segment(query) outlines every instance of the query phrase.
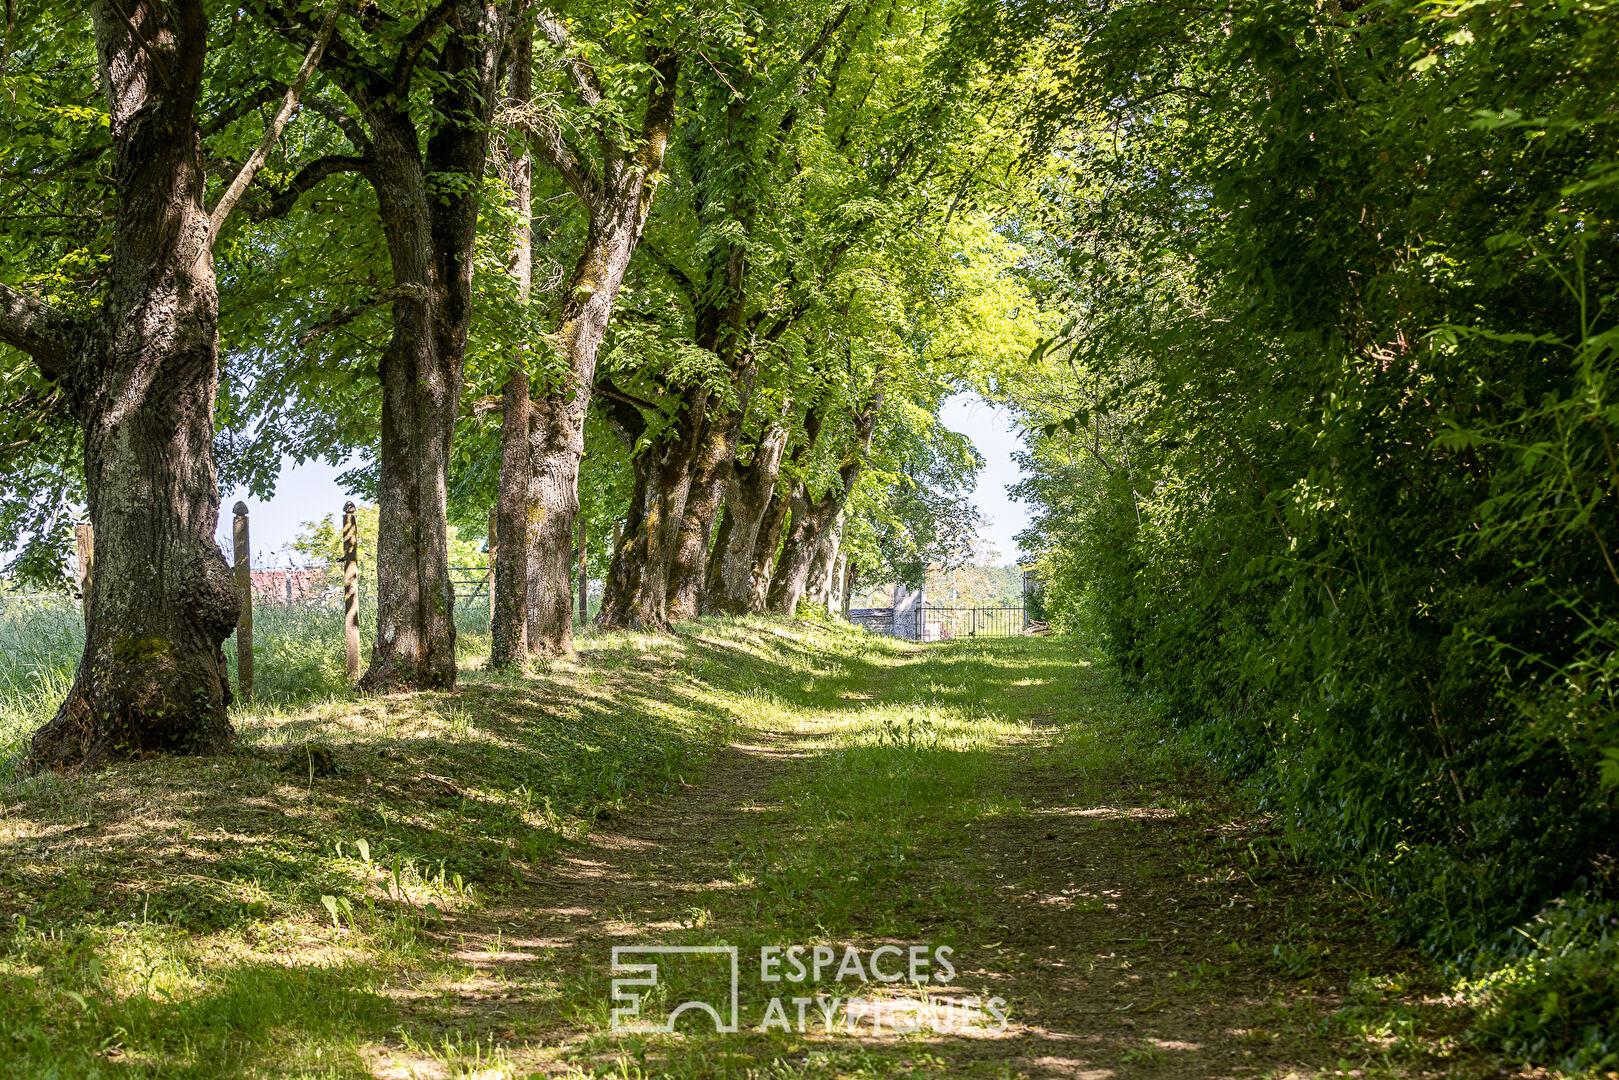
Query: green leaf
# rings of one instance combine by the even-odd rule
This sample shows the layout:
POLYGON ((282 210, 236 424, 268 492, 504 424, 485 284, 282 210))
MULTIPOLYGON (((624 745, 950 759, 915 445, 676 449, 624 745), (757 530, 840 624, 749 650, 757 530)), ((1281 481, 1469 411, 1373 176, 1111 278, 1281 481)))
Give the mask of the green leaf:
POLYGON ((1599 781, 1603 788, 1611 790, 1619 787, 1619 747, 1603 749, 1603 759, 1599 763, 1599 781))

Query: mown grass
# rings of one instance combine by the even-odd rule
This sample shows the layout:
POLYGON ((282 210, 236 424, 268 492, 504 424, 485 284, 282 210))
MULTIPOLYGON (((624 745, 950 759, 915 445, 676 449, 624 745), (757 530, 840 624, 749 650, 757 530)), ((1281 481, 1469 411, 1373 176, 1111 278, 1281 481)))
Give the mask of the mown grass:
POLYGON ((470 663, 456 692, 358 698, 319 682, 304 704, 267 703, 237 710, 238 746, 220 759, 127 762, 86 777, 39 776, 0 785, 0 1076, 346 1076, 367 1073, 359 1052, 400 1027, 399 1003, 457 979, 466 966, 450 958, 456 927, 540 875, 558 853, 576 847, 590 826, 643 798, 693 782, 740 722, 783 688, 864 662, 862 656, 887 647, 853 632, 742 620, 708 627, 701 637, 586 636, 577 659, 523 675, 487 675, 477 668, 478 634, 462 634, 470 663))
MULTIPOLYGON (((578 659, 516 676, 481 672, 478 635, 463 635, 465 670, 457 692, 362 698, 323 688, 306 702, 238 710, 239 747, 219 760, 131 762, 82 779, 48 776, 0 785, 0 1077, 155 1077, 439 1075, 514 1078, 534 1073, 623 1078, 735 1076, 761 1080, 1018 1075, 997 1040, 755 1030, 767 995, 744 978, 743 1031, 722 1037, 690 1024, 674 1037, 611 1035, 609 944, 736 944, 745 958, 765 944, 951 946, 967 989, 986 997, 1019 980, 1039 993, 1008 994, 1011 1019, 1071 984, 1046 981, 1053 956, 1123 996, 1156 979, 1147 997, 1220 998, 1257 1053, 1346 1048, 1363 1077, 1430 1074, 1450 1032, 1430 973, 1382 953, 1356 922, 1365 908, 1293 863, 1276 829, 1206 777, 1192 752, 1120 695, 1069 641, 959 641, 921 648, 834 625, 707 619, 673 637, 586 635, 578 659), (669 792, 687 797, 654 803, 653 819, 687 803, 720 745, 765 742, 776 778, 749 793, 733 828, 671 818, 709 845, 694 865, 663 869, 659 896, 628 880, 611 904, 571 931, 535 906, 560 859, 607 860, 585 835, 669 792), (1153 944, 1174 933, 1130 924, 1128 945, 1100 886, 1040 897, 1049 913, 1022 925, 1008 904, 1038 885, 1033 863, 1078 853, 1103 877, 1230 894, 1211 945, 1153 944), (1149 829, 1173 817, 1182 845, 1152 848, 1149 829), (554 942, 505 951, 498 927, 554 942), (1083 808, 1092 816, 1052 818, 1050 808, 1083 808), (1255 995, 1256 976, 1290 989, 1255 995)), ((1087 1050, 1120 1075, 1207 1075, 1219 1062, 1110 1031, 1087 1031, 1087 1050)), ((923 990, 903 983, 855 990, 900 999, 923 990)), ((688 987, 712 997, 711 973, 697 972, 688 987)))
MULTIPOLYGON (((790 686, 759 708, 758 724, 787 736, 781 748, 799 762, 775 782, 742 826, 715 834, 712 857, 684 871, 687 880, 712 883, 616 918, 613 942, 736 946, 743 959, 740 1032, 720 1035, 700 1016, 673 1035, 612 1035, 607 948, 536 961, 500 977, 527 1006, 512 1053, 490 1041, 475 1060, 443 1045, 427 1055, 448 1068, 484 1069, 490 1077, 525 1077, 537 1064, 600 1080, 729 1076, 791 1080, 1027 1076, 1034 1057, 1077 1053, 1059 1039, 1041 1051, 994 1037, 987 1011, 966 1022, 978 1032, 966 1038, 821 1028, 812 1005, 810 1031, 758 1030, 771 995, 851 995, 888 1002, 903 1011, 941 991, 930 984, 823 981, 813 985, 764 984, 755 975, 761 945, 900 947, 952 948, 959 972, 947 998, 1008 996, 1006 1010, 1015 1026, 1028 1006, 1073 994, 1075 974, 1119 979, 1101 1007, 1104 1017, 1143 1002, 1208 1001, 1239 1032, 1243 1054, 1323 1060, 1342 1053, 1359 1076, 1480 1075, 1493 1064, 1457 1053, 1458 1011, 1437 996, 1438 975, 1412 953, 1390 953, 1362 922, 1367 907, 1293 861, 1271 822, 1208 777, 1191 748, 1154 726, 1149 712, 1124 699, 1071 641, 958 641, 888 656, 790 686), (1067 896, 1047 894, 1011 915, 1008 896, 1035 887, 1034 860, 1069 858, 1077 850, 1124 881, 1231 903, 1208 940, 1175 945, 1172 925, 1133 923, 1105 883, 1067 896), (1050 831, 1052 804, 1087 814, 1078 830, 1050 831), (564 1048, 531 1052, 559 1029, 584 1035, 564 1048), (1178 846, 1151 839, 1171 821, 1178 846), (1058 904, 1056 916, 1030 914, 1029 905, 1058 904)), ((1088 1019, 1078 1033, 1089 1060, 1064 1067, 1107 1065, 1122 1075, 1225 1075, 1229 1064, 1195 1043, 1145 1040, 1088 1019)), ((682 1000, 722 1000, 726 987, 722 971, 666 965, 641 1009, 655 1020, 682 1000)), ((1253 1076, 1302 1075, 1247 1066, 1253 1076)))

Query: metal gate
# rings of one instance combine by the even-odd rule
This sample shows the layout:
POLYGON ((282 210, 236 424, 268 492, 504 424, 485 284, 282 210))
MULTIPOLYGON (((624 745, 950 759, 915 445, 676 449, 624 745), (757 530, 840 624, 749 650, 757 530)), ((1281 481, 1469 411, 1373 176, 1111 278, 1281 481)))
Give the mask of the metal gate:
POLYGON ((938 607, 930 604, 917 610, 916 639, 930 641, 947 640, 959 637, 1021 636, 1027 624, 1024 608, 1019 606, 973 607, 938 607))

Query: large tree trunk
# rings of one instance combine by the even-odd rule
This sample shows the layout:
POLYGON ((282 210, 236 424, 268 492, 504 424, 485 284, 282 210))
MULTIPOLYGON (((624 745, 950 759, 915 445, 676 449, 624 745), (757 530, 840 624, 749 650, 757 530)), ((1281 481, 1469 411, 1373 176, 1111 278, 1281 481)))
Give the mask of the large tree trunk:
MULTIPOLYGON (((644 527, 646 520, 655 513, 652 495, 654 484, 652 477, 656 464, 656 453, 650 448, 631 459, 632 487, 627 516, 621 527, 616 527, 612 554, 603 584, 603 602, 597 617, 599 622, 608 608, 611 597, 631 595, 634 587, 628 576, 637 568, 645 565, 654 554, 648 550, 648 541, 655 534, 644 527)), ((644 431, 644 421, 637 410, 620 402, 611 402, 609 420, 631 450, 644 431)))
POLYGON ((232 733, 224 711, 230 699, 220 644, 233 628, 238 606, 228 568, 213 539, 219 505, 212 458, 212 411, 217 381, 217 301, 194 109, 203 56, 202 26, 169 20, 162 4, 140 4, 127 24, 104 2, 93 6, 98 48, 109 93, 118 204, 108 293, 97 332, 66 386, 85 434, 85 474, 89 512, 96 536, 96 568, 88 597, 86 646, 73 686, 53 720, 33 736, 30 758, 34 767, 93 766, 106 759, 154 751, 211 752, 225 747, 232 733), (150 50, 165 52, 168 80, 150 78, 157 69, 150 50), (131 33, 149 38, 145 48, 131 33))
POLYGON ((624 540, 615 553, 604 588, 603 603, 596 624, 607 629, 659 630, 667 627, 666 599, 669 567, 678 537, 690 486, 707 397, 706 389, 689 388, 683 396, 682 408, 661 441, 638 456, 635 467, 636 488, 624 540))
POLYGON ((837 584, 836 576, 841 552, 842 506, 846 499, 839 499, 839 514, 832 521, 830 527, 823 532, 811 562, 806 597, 811 604, 832 613, 837 584))
POLYGON ((789 518, 791 501, 785 493, 774 492, 768 502, 760 527, 752 558, 747 611, 758 615, 768 610, 768 597, 783 530, 789 518))
POLYGON ((806 591, 812 563, 823 533, 830 520, 834 494, 828 491, 820 500, 811 499, 801 482, 795 485, 791 511, 791 526, 773 575, 768 604, 770 612, 793 616, 806 591))
MULTIPOLYGON (((564 655, 572 652, 572 607, 571 554, 578 503, 578 473, 584 450, 584 429, 597 357, 628 263, 640 240, 656 188, 673 119, 678 63, 671 54, 648 54, 655 75, 648 90, 641 144, 633 154, 619 153, 609 136, 603 139, 604 172, 597 178, 582 167, 579 154, 552 128, 535 132, 536 146, 559 171, 590 214, 585 245, 567 283, 552 346, 567 360, 568 369, 561 383, 534 400, 531 420, 529 515, 528 644, 532 651, 564 655)), ((540 26, 558 48, 572 48, 564 27, 550 19, 541 19, 540 26)), ((596 88, 594 74, 582 61, 565 61, 578 84, 596 88)))
POLYGON ((879 390, 868 405, 854 417, 854 444, 838 473, 838 484, 829 488, 819 499, 811 499, 801 485, 795 485, 792 528, 778 564, 770 593, 770 611, 793 616, 808 588, 812 568, 835 520, 841 512, 861 473, 870 445, 883 395, 879 390))
POLYGON ((705 594, 713 528, 728 487, 733 480, 736 451, 751 394, 755 369, 750 362, 741 373, 737 409, 716 417, 711 410, 704 423, 683 514, 673 546, 667 582, 667 617, 672 621, 690 620, 708 608, 705 594))
POLYGON ((705 424, 706 429, 699 438, 695 461, 682 514, 674 536, 666 583, 666 616, 671 621, 691 620, 699 615, 714 520, 719 511, 735 443, 733 432, 740 424, 732 424, 729 419, 705 424))
POLYGON ((801 574, 797 588, 801 595, 803 578, 807 576, 808 566, 816 536, 815 525, 810 515, 811 502, 802 479, 792 483, 787 502, 788 524, 785 538, 771 574, 765 609, 772 613, 792 615, 796 607, 796 596, 792 606, 788 606, 787 593, 794 574, 801 574))
POLYGON ((451 687, 456 679, 454 596, 448 563, 447 472, 463 380, 466 341, 470 323, 474 240, 506 16, 501 7, 463 0, 452 11, 440 61, 443 80, 433 102, 442 119, 422 155, 408 103, 392 93, 373 98, 360 94, 374 146, 371 173, 395 279, 393 335, 378 368, 383 391, 379 464, 378 629, 371 664, 359 684, 366 690, 451 687), (427 176, 440 177, 438 190, 428 194, 427 176))
MULTIPOLYGON (((217 297, 204 192, 205 174, 194 117, 206 45, 206 19, 198 3, 129 2, 120 8, 104 1, 91 5, 97 46, 109 108, 117 205, 107 291, 94 324, 61 333, 54 345, 35 354, 47 375, 59 380, 83 429, 87 502, 96 542, 95 567, 86 604, 87 638, 74 683, 53 719, 34 733, 28 763, 31 768, 95 767, 107 760, 153 752, 215 753, 233 737, 225 712, 230 698, 221 643, 233 630, 239 606, 230 571, 214 540, 219 505, 212 454, 212 413, 217 383, 217 297)), ((28 348, 14 333, 0 333, 0 339, 28 348)), ((48 330, 40 304, 39 332, 48 330)), ((8 291, 5 316, 15 315, 8 291)))
POLYGON ((373 179, 396 286, 391 337, 379 365, 382 396, 378 494, 379 512, 377 564, 378 624, 370 665, 359 685, 373 691, 402 687, 453 687, 456 674, 453 586, 448 571, 445 468, 461 380, 441 353, 434 325, 440 290, 423 164, 417 150, 415 127, 407 115, 395 113, 389 122, 372 121, 376 161, 373 179))
POLYGON ((719 520, 713 535, 711 552, 707 562, 707 566, 699 611, 700 615, 715 614, 714 600, 721 596, 723 588, 722 572, 724 563, 722 557, 729 545, 729 537, 735 525, 735 521, 728 504, 722 501, 719 520))
POLYGON ((584 449, 584 416, 589 402, 585 390, 572 395, 548 394, 536 400, 531 415, 529 445, 529 486, 527 497, 528 552, 526 561, 527 587, 528 642, 531 653, 566 655, 572 652, 572 547, 575 518, 579 510, 577 480, 584 449))
MULTIPOLYGON (((528 536, 530 397, 526 344, 516 341, 511 369, 502 393, 501 415, 502 453, 497 488, 495 522, 494 608, 491 631, 491 665, 497 667, 520 666, 527 662, 528 536)), ((532 287, 531 212, 532 161, 524 149, 512 142, 506 174, 513 217, 511 272, 520 307, 527 308, 532 287)), ((507 105, 525 107, 532 97, 532 31, 525 31, 514 47, 507 105)))
MULTIPOLYGON (((790 433, 790 424, 779 419, 763 432, 750 464, 734 464, 725 491, 726 519, 730 526, 716 540, 706 602, 708 611, 741 615, 752 610, 755 550, 758 545, 790 433)), ((772 557, 775 542, 772 538, 772 557)))
POLYGON ((45 377, 58 383, 83 433, 87 506, 96 537, 96 567, 85 596, 86 643, 73 685, 54 718, 34 734, 27 763, 31 769, 83 767, 150 752, 210 752, 227 746, 233 734, 224 711, 231 700, 220 644, 235 625, 239 602, 230 571, 213 539, 219 505, 212 454, 212 414, 217 386, 217 293, 211 251, 213 240, 280 136, 336 27, 337 11, 330 11, 259 144, 210 213, 204 206, 205 175, 195 116, 206 51, 207 14, 201 2, 97 1, 90 8, 113 148, 114 236, 98 313, 83 321, 63 316, 42 303, 0 285, 0 339, 32 355, 45 377))

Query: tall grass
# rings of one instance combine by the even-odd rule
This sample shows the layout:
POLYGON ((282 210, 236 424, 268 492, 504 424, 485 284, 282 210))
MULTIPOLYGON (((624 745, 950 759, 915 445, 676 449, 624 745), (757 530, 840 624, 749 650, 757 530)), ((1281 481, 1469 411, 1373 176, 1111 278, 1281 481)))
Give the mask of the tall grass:
MULTIPOLYGON (((41 595, 0 597, 0 779, 10 776, 24 753, 31 732, 51 717, 70 687, 85 641, 81 604, 72 597, 41 595)), ((235 704, 231 715, 239 724, 261 713, 294 707, 348 692, 341 608, 324 604, 286 605, 260 602, 254 608, 254 702, 235 704)), ((471 598, 457 603, 458 652, 462 665, 476 664, 489 654, 489 619, 487 599, 471 598)), ((362 597, 360 616, 362 661, 368 656, 376 621, 375 598, 362 597)), ((223 644, 233 690, 238 684, 235 635, 223 644)))
POLYGON ((8 596, 0 600, 0 776, 8 775, 33 729, 49 718, 69 687, 85 640, 82 610, 78 601, 66 596, 8 596))

